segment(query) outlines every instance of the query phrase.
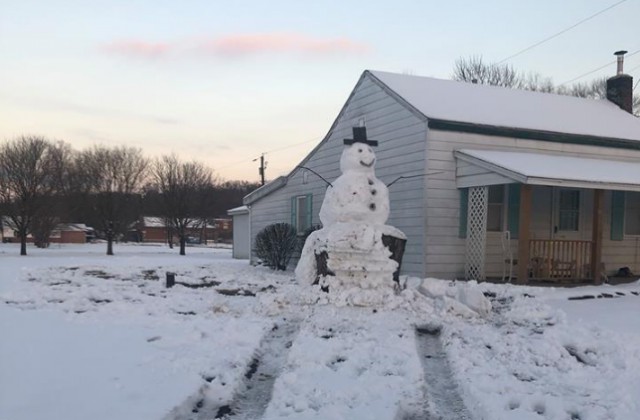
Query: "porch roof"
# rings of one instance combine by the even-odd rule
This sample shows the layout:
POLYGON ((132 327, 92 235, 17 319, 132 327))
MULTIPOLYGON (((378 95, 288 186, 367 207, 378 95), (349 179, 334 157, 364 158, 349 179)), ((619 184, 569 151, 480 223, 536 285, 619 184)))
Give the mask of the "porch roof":
POLYGON ((640 162, 636 161, 585 157, 580 156, 497 150, 480 150, 462 149, 454 152, 457 161, 456 180, 458 188, 514 183, 537 185, 632 191, 640 191, 640 162))

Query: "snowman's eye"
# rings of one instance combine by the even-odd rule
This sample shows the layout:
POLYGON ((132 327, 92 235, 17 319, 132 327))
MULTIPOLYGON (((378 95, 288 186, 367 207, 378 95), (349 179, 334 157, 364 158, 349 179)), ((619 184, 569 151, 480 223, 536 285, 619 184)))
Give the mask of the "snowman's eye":
POLYGON ((358 149, 358 152, 361 153, 362 153, 363 149, 358 149))
POLYGON ((370 148, 368 148, 368 152, 370 152, 371 154, 372 150, 371 148, 370 148))

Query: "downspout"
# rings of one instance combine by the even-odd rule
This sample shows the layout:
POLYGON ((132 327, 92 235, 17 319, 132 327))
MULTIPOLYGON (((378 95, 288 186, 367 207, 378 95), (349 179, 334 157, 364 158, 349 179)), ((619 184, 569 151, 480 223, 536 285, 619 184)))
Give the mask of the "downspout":
POLYGON ((248 222, 249 243, 249 264, 252 265, 253 259, 253 249, 252 222, 252 209, 250 205, 246 205, 249 211, 248 216, 249 224, 248 222))

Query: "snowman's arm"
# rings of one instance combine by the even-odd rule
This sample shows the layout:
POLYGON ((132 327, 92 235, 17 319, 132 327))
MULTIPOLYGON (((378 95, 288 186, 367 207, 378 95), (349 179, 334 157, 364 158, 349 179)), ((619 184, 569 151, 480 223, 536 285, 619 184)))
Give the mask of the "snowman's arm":
POLYGON ((307 167, 301 166, 297 166, 296 168, 304 169, 309 171, 311 172, 320 178, 328 185, 331 187, 333 187, 333 185, 323 177, 319 174, 313 170, 307 167))

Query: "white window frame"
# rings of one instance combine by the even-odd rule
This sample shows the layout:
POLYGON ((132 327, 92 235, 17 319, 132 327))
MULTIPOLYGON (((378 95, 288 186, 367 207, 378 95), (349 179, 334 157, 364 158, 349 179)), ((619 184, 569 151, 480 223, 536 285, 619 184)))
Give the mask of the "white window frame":
POLYGON ((309 221, 313 218, 307 214, 308 210, 308 200, 312 200, 312 196, 309 193, 304 195, 299 195, 295 196, 295 220, 294 227, 298 235, 300 236, 304 235, 307 230, 312 227, 312 222, 309 221), (301 209, 305 210, 304 211, 304 218, 300 218, 302 214, 301 209))

